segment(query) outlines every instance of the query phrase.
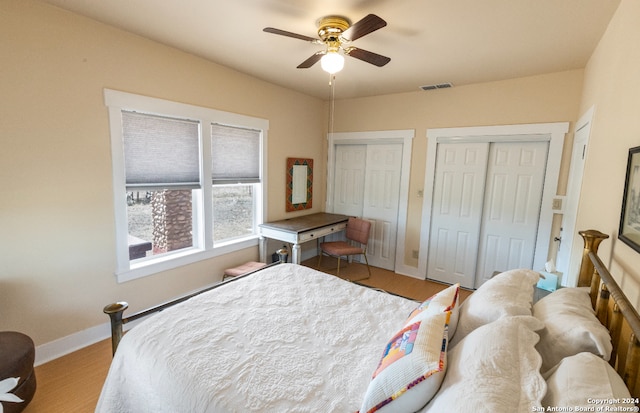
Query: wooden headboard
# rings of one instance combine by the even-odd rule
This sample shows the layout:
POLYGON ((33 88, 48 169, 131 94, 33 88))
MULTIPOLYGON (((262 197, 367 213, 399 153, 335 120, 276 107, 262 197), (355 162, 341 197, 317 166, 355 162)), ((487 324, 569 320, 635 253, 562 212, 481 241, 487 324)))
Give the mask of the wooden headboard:
POLYGON ((631 394, 635 398, 640 397, 640 381, 639 377, 640 353, 640 316, 610 273, 597 255, 598 245, 609 236, 596 230, 579 231, 584 241, 584 246, 578 284, 579 287, 590 287, 590 294, 593 307, 599 320, 609 331, 612 339, 613 349, 610 363, 624 380, 631 394))

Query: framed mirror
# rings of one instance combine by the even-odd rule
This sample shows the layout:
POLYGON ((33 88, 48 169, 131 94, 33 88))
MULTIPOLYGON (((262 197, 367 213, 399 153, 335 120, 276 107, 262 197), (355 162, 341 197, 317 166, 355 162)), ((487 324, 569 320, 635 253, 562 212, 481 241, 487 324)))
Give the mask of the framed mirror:
POLYGON ((297 158, 287 158, 286 175, 286 212, 308 209, 312 207, 312 203, 313 165, 313 159, 297 158))

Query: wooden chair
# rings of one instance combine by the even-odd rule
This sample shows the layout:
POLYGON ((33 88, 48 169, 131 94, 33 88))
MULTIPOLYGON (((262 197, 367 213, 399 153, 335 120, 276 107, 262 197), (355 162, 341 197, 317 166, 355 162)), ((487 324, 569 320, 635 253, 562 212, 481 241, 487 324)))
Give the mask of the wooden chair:
POLYGON ((347 223, 346 234, 347 241, 324 242, 320 244, 320 252, 318 260, 318 269, 320 269, 321 261, 324 254, 338 258, 337 276, 339 277, 341 256, 347 257, 355 255, 363 255, 365 260, 369 276, 367 278, 371 277, 371 273, 366 254, 366 250, 371 226, 371 222, 360 218, 351 217, 347 223), (360 244, 359 246, 353 245, 350 241, 360 244))

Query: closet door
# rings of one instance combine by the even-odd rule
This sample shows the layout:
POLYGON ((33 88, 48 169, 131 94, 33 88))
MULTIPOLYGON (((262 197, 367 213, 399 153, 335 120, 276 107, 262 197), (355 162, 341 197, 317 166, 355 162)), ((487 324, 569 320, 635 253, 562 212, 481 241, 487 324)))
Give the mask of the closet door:
POLYGON ((518 268, 532 268, 534 257, 548 151, 549 142, 497 142, 491 144, 487 173, 486 192, 482 217, 481 238, 478 256, 477 274, 475 289, 491 277, 494 271, 502 271, 518 268))
POLYGON ((370 265, 391 270, 395 269, 396 246, 403 148, 403 144, 364 144, 360 145, 342 144, 336 145, 335 158, 333 212, 353 216, 357 216, 371 221, 372 225, 367 251, 367 258, 370 265))
POLYGON ((436 163, 427 274, 428 278, 452 284, 459 282, 464 287, 473 288, 475 279, 476 262, 479 242, 482 211, 489 143, 448 143, 438 144, 436 163))
POLYGON ((373 144, 367 146, 367 158, 365 172, 365 189, 362 216, 372 222, 370 238, 367 250, 367 258, 370 265, 391 270, 395 268, 397 228, 403 148, 403 144, 373 144))
POLYGON ((333 203, 335 213, 343 214, 351 216, 362 216, 365 182, 365 172, 367 156, 367 145, 336 145, 335 156, 334 186, 333 203))

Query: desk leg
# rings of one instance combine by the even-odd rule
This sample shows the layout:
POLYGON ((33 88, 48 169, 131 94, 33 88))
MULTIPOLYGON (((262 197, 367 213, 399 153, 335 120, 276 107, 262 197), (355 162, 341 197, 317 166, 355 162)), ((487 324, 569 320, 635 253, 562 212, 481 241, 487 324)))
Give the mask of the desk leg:
POLYGON ((266 263, 267 263, 267 256, 266 258, 268 245, 268 240, 266 237, 260 236, 259 245, 259 257, 261 262, 266 263))
POLYGON ((300 244, 296 243, 293 245, 292 252, 292 263, 296 264, 300 264, 301 247, 300 244))

